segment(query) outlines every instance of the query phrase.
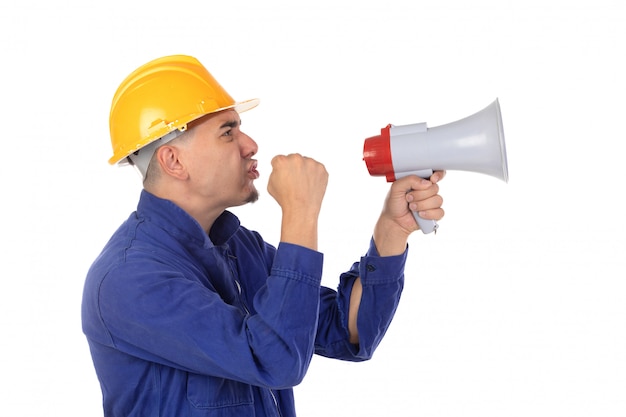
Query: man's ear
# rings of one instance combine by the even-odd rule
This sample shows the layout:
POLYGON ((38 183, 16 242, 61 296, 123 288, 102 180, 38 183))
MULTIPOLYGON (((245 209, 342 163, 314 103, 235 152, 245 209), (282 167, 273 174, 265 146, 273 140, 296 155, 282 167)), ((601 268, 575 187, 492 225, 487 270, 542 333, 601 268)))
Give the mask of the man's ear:
POLYGON ((165 144, 158 148, 156 152, 156 159, 160 166, 163 173, 172 177, 182 180, 188 178, 188 173, 186 167, 181 160, 182 150, 175 146, 165 144))

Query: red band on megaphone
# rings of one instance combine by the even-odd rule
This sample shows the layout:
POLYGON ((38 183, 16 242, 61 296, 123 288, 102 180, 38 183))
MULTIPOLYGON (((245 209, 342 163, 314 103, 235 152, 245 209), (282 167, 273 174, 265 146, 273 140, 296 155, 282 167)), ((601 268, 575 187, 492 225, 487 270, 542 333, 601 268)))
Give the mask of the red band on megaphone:
POLYGON ((386 176, 388 182, 395 181, 395 178, 392 161, 390 143, 390 128, 393 126, 390 124, 381 129, 381 134, 366 139, 364 143, 363 157, 370 175, 375 176, 386 176))

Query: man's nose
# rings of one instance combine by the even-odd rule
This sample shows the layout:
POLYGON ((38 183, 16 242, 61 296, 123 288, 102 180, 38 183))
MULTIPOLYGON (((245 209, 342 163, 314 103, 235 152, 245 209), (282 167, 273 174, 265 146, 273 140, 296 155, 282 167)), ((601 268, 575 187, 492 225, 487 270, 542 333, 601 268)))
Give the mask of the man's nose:
POLYGON ((255 155, 258 151, 258 146, 257 144, 251 137, 244 133, 242 133, 243 137, 242 146, 242 151, 243 155, 247 158, 249 158, 255 155))

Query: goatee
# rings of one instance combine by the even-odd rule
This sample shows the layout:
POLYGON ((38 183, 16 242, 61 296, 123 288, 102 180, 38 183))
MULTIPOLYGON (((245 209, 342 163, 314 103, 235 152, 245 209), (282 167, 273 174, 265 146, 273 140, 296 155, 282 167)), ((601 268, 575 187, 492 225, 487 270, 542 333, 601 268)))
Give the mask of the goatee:
POLYGON ((246 198, 246 203, 252 203, 256 202, 259 198, 259 194, 257 190, 255 188, 249 195, 247 199, 246 198))

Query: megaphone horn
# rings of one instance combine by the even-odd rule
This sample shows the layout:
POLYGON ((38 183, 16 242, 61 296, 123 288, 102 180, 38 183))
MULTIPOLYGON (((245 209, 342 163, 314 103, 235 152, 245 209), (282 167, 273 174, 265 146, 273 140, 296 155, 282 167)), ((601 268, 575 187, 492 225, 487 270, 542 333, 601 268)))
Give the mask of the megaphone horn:
MULTIPOLYGON (((381 129, 381 134, 364 140, 363 158, 371 176, 385 176, 389 183, 409 175, 417 175, 423 178, 429 178, 435 170, 457 170, 475 172, 492 176, 508 182, 508 167, 500 107, 498 98, 488 106, 475 114, 454 122, 428 129, 426 122, 399 126, 388 125, 381 129)), ((415 218, 424 234, 434 231, 439 227, 435 221, 422 219, 414 212, 415 218)))

